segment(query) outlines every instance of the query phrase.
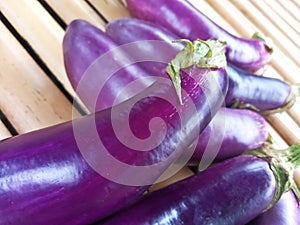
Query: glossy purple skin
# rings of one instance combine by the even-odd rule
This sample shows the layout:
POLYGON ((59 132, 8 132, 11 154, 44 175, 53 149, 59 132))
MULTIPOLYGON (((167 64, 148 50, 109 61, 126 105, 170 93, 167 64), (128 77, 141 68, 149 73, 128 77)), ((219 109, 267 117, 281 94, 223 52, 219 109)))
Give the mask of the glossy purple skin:
POLYGON ((197 9, 191 5, 187 0, 174 0, 170 1, 162 0, 149 0, 145 1, 133 0, 126 0, 127 6, 130 12, 134 17, 147 20, 162 25, 180 37, 192 40, 199 39, 205 40, 210 39, 219 39, 227 43, 226 54, 229 62, 233 65, 247 71, 255 71, 262 67, 270 61, 271 55, 261 40, 245 39, 234 36, 219 26, 197 9))
POLYGON ((227 106, 232 106, 237 99, 240 104, 249 104, 256 107, 260 111, 264 111, 281 108, 288 102, 291 92, 291 86, 287 83, 281 80, 274 78, 259 76, 252 74, 246 73, 228 66, 226 69, 229 77, 229 87, 228 92, 226 96, 225 102, 227 106))
MULTIPOLYGON (((259 76, 241 71, 229 64, 226 68, 229 80, 229 88, 225 100, 226 106, 231 106, 237 100, 239 100, 240 104, 250 104, 257 108, 260 111, 270 110, 279 108, 285 105, 289 98, 291 91, 290 85, 281 80, 273 78, 259 76)), ((155 40, 164 41, 170 43, 174 40, 180 39, 179 37, 161 26, 147 21, 129 18, 121 18, 123 19, 118 19, 111 22, 106 26, 106 32, 113 40, 119 44, 124 44, 144 40, 155 40)), ((166 65, 163 65, 155 63, 143 65, 143 68, 153 74, 158 73, 155 71, 161 71, 165 70, 166 65)), ((149 55, 157 54, 157 49, 151 49, 149 46, 139 45, 141 51, 146 51, 149 55)), ((179 43, 174 43, 174 50, 178 51, 182 49, 183 45, 179 43)), ((146 4, 147 0, 140 4, 146 4)))
POLYGON ((300 223, 300 209, 299 204, 296 197, 293 192, 291 190, 283 194, 279 201, 270 209, 266 212, 260 215, 249 223, 246 225, 270 225, 268 224, 277 225, 299 225, 300 223))
POLYGON ((267 141, 268 135, 267 123, 261 115, 252 111, 244 109, 243 110, 239 109, 221 108, 206 128, 202 132, 199 136, 198 142, 196 146, 195 151, 188 165, 199 165, 200 160, 204 160, 202 163, 214 161, 221 161, 241 154, 248 150, 259 148, 267 141))
POLYGON ((184 104, 180 105, 172 83, 164 84, 157 82, 129 100, 117 105, 113 109, 119 113, 115 117, 111 117, 111 108, 69 122, 11 138, 0 142, 0 224, 88 224, 105 217, 121 209, 139 198, 151 183, 155 181, 166 169, 173 162, 180 156, 198 135, 197 124, 193 119, 200 118, 201 122, 200 131, 207 125, 223 103, 221 97, 227 90, 226 72, 223 68, 215 71, 200 70, 193 78, 182 72, 182 88, 189 94, 197 110, 195 114, 183 98, 184 104), (133 134, 139 138, 145 138, 150 136, 149 121, 159 116, 164 122, 151 124, 151 131, 157 134, 165 123, 166 134, 160 144, 152 150, 146 151, 137 151, 123 145, 115 135, 117 131, 127 137, 129 131, 123 127, 128 122, 133 134), (100 157, 97 153, 102 152, 102 157, 105 149, 113 156, 127 164, 136 166, 145 165, 150 165, 163 161, 163 166, 153 170, 149 169, 146 173, 129 175, 131 170, 123 169, 100 157), (87 163, 94 163, 98 166, 104 165, 102 169, 106 175, 119 177, 123 180, 134 179, 147 182, 147 185, 126 185, 115 182, 97 173, 87 163), (176 108, 164 99, 176 99, 178 109, 185 114, 179 118, 176 108), (129 121, 123 116, 130 108, 129 121), (92 132, 94 123, 96 127, 96 138, 92 132), (74 134, 75 130, 81 134, 75 138, 74 134), (99 138, 105 147, 101 147, 98 143, 99 138), (187 122, 181 124, 180 119, 187 122), (112 121, 116 126, 112 128, 112 121))
POLYGON ((165 225, 170 224, 180 224, 191 225, 196 224, 207 225, 212 224, 233 225, 243 225, 250 221, 262 212, 271 202, 274 196, 276 188, 276 181, 268 163, 262 159, 248 155, 243 155, 222 162, 198 174, 146 195, 143 199, 121 212, 116 214, 99 224, 104 225, 114 225, 125 224, 136 225, 161 224, 165 225))
MULTIPOLYGON (((116 92, 127 84, 143 76, 146 76, 145 72, 137 66, 133 65, 125 67, 117 61, 114 61, 114 66, 119 65, 123 68, 114 74, 106 84, 98 96, 102 101, 98 100, 95 105, 95 98, 90 96, 89 92, 97 93, 100 85, 103 81, 100 76, 95 76, 89 77, 89 81, 85 83, 86 79, 82 79, 89 66, 98 58, 118 46, 111 38, 98 28, 84 20, 74 20, 68 25, 63 41, 63 48, 64 62, 68 78, 74 89, 81 99, 86 105, 89 110, 93 112, 107 108, 112 106, 116 97, 115 95, 106 94, 109 93, 116 92), (79 83, 88 90, 87 92, 81 89, 77 89, 79 83)), ((118 58, 128 58, 125 52, 120 57, 121 52, 118 52, 118 58)), ((148 87, 150 83, 141 83, 142 86, 148 87)), ((133 96, 129 94, 126 98, 133 96)))

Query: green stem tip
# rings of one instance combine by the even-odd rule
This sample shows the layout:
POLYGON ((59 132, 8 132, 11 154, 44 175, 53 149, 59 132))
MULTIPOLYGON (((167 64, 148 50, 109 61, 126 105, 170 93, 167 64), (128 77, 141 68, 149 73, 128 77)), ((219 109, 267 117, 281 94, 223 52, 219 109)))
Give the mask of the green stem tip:
POLYGON ((181 105, 183 104, 181 92, 181 85, 180 70, 189 68, 195 66, 198 68, 218 68, 225 67, 227 63, 225 53, 225 43, 218 40, 209 40, 205 41, 199 40, 192 41, 185 39, 181 39, 173 42, 182 42, 186 44, 185 48, 176 55, 173 60, 171 60, 166 69, 167 72, 171 78, 177 94, 181 105))
POLYGON ((272 54, 274 50, 274 44, 271 38, 269 37, 267 37, 261 33, 257 32, 256 32, 252 35, 252 39, 258 39, 264 42, 265 45, 269 52, 272 54))
POLYGON ((288 191, 292 189, 297 197, 300 203, 300 192, 294 180, 294 173, 296 169, 300 164, 300 144, 296 144, 292 145, 288 148, 283 150, 278 150, 273 148, 270 144, 266 144, 266 145, 259 149, 252 150, 247 152, 246 154, 251 154, 264 159, 270 163, 270 167, 274 174, 276 181, 276 191, 275 196, 268 209, 274 206, 280 198, 283 193, 288 191))

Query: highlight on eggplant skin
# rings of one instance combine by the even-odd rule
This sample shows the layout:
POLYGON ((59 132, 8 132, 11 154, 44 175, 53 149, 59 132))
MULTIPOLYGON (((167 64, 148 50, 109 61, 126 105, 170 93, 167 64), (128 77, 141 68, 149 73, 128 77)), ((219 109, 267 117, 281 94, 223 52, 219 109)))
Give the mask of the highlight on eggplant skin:
MULTIPOLYGON (((165 171, 199 135, 222 105, 228 87, 227 76, 225 68, 211 70, 207 69, 200 69, 191 76, 182 71, 182 87, 184 91, 183 105, 179 104, 174 88, 168 76, 163 77, 168 83, 156 82, 135 96, 113 107, 58 125, 10 138, 0 142, 0 215, 0 224, 7 224, 88 224, 110 215, 135 201, 142 196, 150 184, 154 183, 165 171), (159 135, 162 130, 166 132, 163 141, 148 151, 138 151, 127 146, 119 140, 114 129, 116 124, 120 133, 129 143, 132 135, 141 139, 149 137, 152 133, 159 135), (113 156, 119 162, 124 164, 112 164, 109 156, 113 156), (157 165, 160 161, 165 162, 149 172, 150 165, 157 165), (139 169, 135 176, 127 176, 132 173, 132 169, 139 169), (149 127, 152 118, 161 118, 149 127), (130 123, 131 133, 123 126, 130 123), (112 118, 113 110, 119 114, 112 118), (104 145, 99 147, 99 137, 104 145), (126 116, 130 108, 129 122, 126 116), (121 165, 128 165, 125 170, 121 165), (148 172, 140 173, 146 168, 148 172)), ((88 61, 80 65, 84 67, 93 60, 87 54, 88 61)))
POLYGON ((239 109, 221 108, 214 117, 207 127, 202 132, 199 136, 199 138, 194 152, 187 165, 197 166, 201 169, 212 162, 218 162, 241 154, 249 150, 259 148, 268 142, 269 135, 267 122, 261 115, 251 110, 243 109, 239 109))
POLYGON ((292 190, 290 190, 282 195, 282 196, 279 200, 272 208, 265 212, 260 215, 249 223, 246 225, 266 225, 270 224, 275 225, 299 225, 300 223, 300 208, 299 203, 296 196, 295 195, 292 190))
MULTIPOLYGON (((248 110, 228 109, 223 108, 219 110, 213 119, 200 135, 193 155, 187 164, 197 166, 205 153, 205 160, 202 161, 203 166, 209 164, 213 161, 218 161, 241 154, 245 151, 262 146, 266 142, 268 135, 266 122, 261 116, 248 110), (217 135, 220 138, 210 138, 217 135)), ((115 48, 117 44, 111 44, 105 47, 105 43, 108 39, 110 44, 114 42, 106 34, 110 34, 113 39, 117 39, 118 44, 126 44, 128 40, 125 43, 126 38, 149 39, 151 36, 155 41, 157 34, 163 41, 168 36, 163 32, 158 32, 149 28, 149 32, 145 31, 149 26, 145 23, 134 20, 124 19, 112 22, 107 25, 106 33, 101 32, 90 24, 86 22, 81 22, 76 26, 74 26, 75 22, 71 23, 70 27, 68 28, 64 42, 64 48, 70 46, 69 42, 74 44, 74 48, 69 50, 68 54, 65 54, 65 59, 69 67, 78 67, 77 60, 72 60, 75 54, 77 59, 91 58, 85 56, 90 54, 93 56, 95 51, 99 57, 104 54, 106 48, 115 48), (134 25, 132 30, 130 24, 133 25, 137 23, 144 28, 144 32, 140 32, 140 29, 135 29, 134 25), (86 43, 93 43, 93 48, 89 50, 89 44, 86 48, 86 43), (93 32, 93 39, 88 35, 82 35, 89 32, 93 32), (121 27, 113 25, 117 23, 125 25, 121 27)), ((81 95, 90 97, 82 99, 87 106, 91 107, 95 90, 89 86, 94 85, 97 75, 81 84, 81 95)), ((138 63, 135 67, 140 66, 151 74, 158 76, 164 73, 164 69, 165 65, 161 64, 147 62, 146 64, 138 63)), ((131 82, 130 73, 126 73, 128 79, 123 75, 118 76, 119 79, 111 80, 107 80, 107 85, 113 87, 116 85, 125 85, 131 82)), ((68 70, 68 76, 73 87, 77 88, 79 82, 75 81, 81 79, 84 74, 75 73, 68 70)), ((115 98, 118 94, 119 89, 115 88, 108 93, 98 97, 99 102, 108 102, 105 97, 115 98)), ((139 44, 137 49, 144 51, 152 49, 152 44, 147 45, 146 41, 139 44)), ((84 68, 91 64, 93 60, 85 62, 84 68)), ((173 43, 180 49, 182 49, 182 44, 173 43)), ((142 77, 149 75, 141 72, 138 76, 142 77)), ((101 104, 97 104, 96 110, 101 110, 101 104)), ((177 50, 174 47, 174 54, 177 50)), ((146 54, 154 53, 150 51, 146 54)), ((123 90, 123 95, 127 95, 123 90)), ((169 51, 167 54, 172 55, 169 51)), ((121 69, 119 72, 125 71, 121 69)))
POLYGON ((174 0, 170 1, 162 0, 149 0, 145 1, 133 0, 126 0, 127 8, 133 17, 150 21, 165 27, 181 38, 184 38, 192 40, 199 39, 205 40, 210 39, 218 39, 227 43, 226 54, 229 63, 237 67, 246 71, 253 72, 261 68, 268 63, 271 59, 272 46, 269 46, 266 37, 265 41, 261 39, 247 39, 234 36, 215 23, 186 0, 174 0))
POLYGON ((261 159, 248 155, 243 155, 224 161, 193 176, 184 180, 170 185, 162 189, 149 193, 136 203, 124 210, 98 223, 98 225, 115 225, 124 224, 137 225, 160 224, 199 224, 203 225, 218 224, 226 225, 241 224, 245 224, 253 219, 268 207, 274 197, 276 188, 276 183, 275 178, 267 162, 261 159))
MULTIPOLYGON (((299 91, 292 91, 292 86, 286 82, 282 80, 274 78, 260 76, 247 72, 241 70, 228 63, 226 69, 228 75, 229 87, 228 92, 226 95, 225 103, 227 107, 242 108, 247 108, 258 112, 265 115, 284 111, 290 108, 294 103, 297 96, 299 96, 299 91)), ((138 45, 139 41, 148 40, 153 40, 162 41, 168 43, 173 47, 175 52, 180 51, 184 46, 180 43, 171 43, 175 40, 179 39, 179 37, 167 29, 157 24, 145 20, 134 18, 120 18, 109 22, 106 26, 106 33, 117 43, 121 45, 133 42, 139 47, 140 51, 144 51, 148 54, 157 55, 157 49, 154 49, 150 46, 138 45)), ((142 68, 152 74, 157 74, 165 69, 165 65, 154 62, 149 62, 146 64, 141 64, 142 68)), ((134 53, 130 56, 134 57, 134 53)))

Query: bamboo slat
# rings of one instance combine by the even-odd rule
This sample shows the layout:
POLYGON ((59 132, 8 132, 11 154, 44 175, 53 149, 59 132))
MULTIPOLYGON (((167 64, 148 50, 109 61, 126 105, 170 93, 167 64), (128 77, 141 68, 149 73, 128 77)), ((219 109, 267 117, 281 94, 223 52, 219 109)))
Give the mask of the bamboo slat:
POLYGON ((289 40, 286 35, 281 32, 272 22, 265 17, 262 12, 251 3, 251 1, 245 1, 233 0, 234 5, 241 11, 249 18, 254 22, 257 27, 259 27, 262 32, 272 38, 276 46, 280 47, 281 51, 288 56, 289 56, 291 61, 293 61, 299 67, 300 63, 295 57, 296 55, 300 56, 300 50, 297 48, 299 47, 289 40))
POLYGON ((291 1, 278 1, 282 7, 286 9, 296 20, 300 21, 300 8, 299 4, 300 5, 299 1, 289 0, 291 1))
POLYGON ((62 46, 61 46, 64 34, 63 29, 59 25, 41 5, 37 0, 30 0, 22 1, 21 5, 19 1, 13 0, 0 0, 0 8, 2 12, 22 36, 38 54, 58 79, 73 96, 74 92, 69 82, 65 73, 64 62, 63 64, 62 46))
MULTIPOLYGON (((224 20, 222 16, 224 16, 223 15, 216 11, 215 8, 210 5, 212 3, 208 1, 189 0, 189 2, 203 13, 220 26, 227 30, 229 32, 234 35, 239 35, 238 31, 231 25, 231 21, 224 20)), ((215 1, 217 5, 217 3, 219 2, 215 1)), ((227 5, 226 3, 225 6, 227 5)), ((221 5, 223 5, 222 3, 221 5)))
POLYGON ((88 0, 103 16, 107 21, 110 21, 117 18, 124 17, 128 17, 130 16, 127 10, 125 10, 124 5, 120 2, 122 1, 114 0, 100 0, 102 1, 96 0, 88 0))
POLYGON ((0 97, 0 107, 19 133, 23 133, 43 127, 69 120, 72 118, 72 105, 54 84, 43 72, 37 64, 32 59, 21 45, 17 41, 1 22, 0 24, 1 41, 0 50, 1 53, 0 58, 0 97))
POLYGON ((292 29, 299 34, 300 34, 300 29, 299 31, 300 24, 300 20, 298 20, 294 17, 284 8, 280 5, 279 1, 264 1, 268 6, 270 8, 276 13, 276 17, 274 14, 273 16, 274 18, 278 18, 279 17, 285 21, 292 29))
POLYGON ((50 5, 52 9, 54 9, 57 14, 63 19, 66 24, 69 24, 72 20, 79 19, 83 19, 89 22, 103 30, 104 28, 104 22, 97 14, 85 1, 81 0, 77 0, 72 2, 71 4, 69 0, 47 0, 46 2, 50 5))
POLYGON ((8 130, 4 124, 3 124, 1 120, 0 121, 0 141, 11 136, 10 132, 8 130))

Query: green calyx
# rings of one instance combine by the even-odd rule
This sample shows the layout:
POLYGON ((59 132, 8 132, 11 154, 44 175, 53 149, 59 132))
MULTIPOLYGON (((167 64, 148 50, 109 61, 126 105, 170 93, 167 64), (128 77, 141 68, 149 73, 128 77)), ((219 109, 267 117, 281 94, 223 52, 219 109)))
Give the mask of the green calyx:
POLYGON ((258 39, 262 41, 263 41, 263 42, 270 53, 273 53, 274 49, 274 44, 271 38, 267 37, 262 34, 258 32, 256 32, 252 35, 252 39, 258 39))
POLYGON ((199 40, 192 41, 185 39, 181 39, 173 42, 182 42, 186 43, 185 48, 177 54, 174 58, 168 65, 166 69, 167 72, 171 78, 177 94, 179 99, 180 103, 183 104, 181 92, 181 86, 180 69, 186 69, 190 67, 195 66, 198 68, 218 68, 225 67, 227 63, 225 53, 225 44, 218 40, 209 40, 205 41, 199 40))
POLYGON ((259 149, 252 150, 247 152, 246 154, 250 154, 260 158, 262 158, 269 162, 271 170, 273 171, 276 181, 276 191, 273 200, 269 206, 266 210, 267 210, 274 206, 280 198, 282 194, 292 189, 300 202, 300 192, 293 178, 294 173, 296 169, 300 164, 300 144, 293 145, 286 149, 282 150, 273 149, 270 144, 266 144, 265 146, 259 149))

